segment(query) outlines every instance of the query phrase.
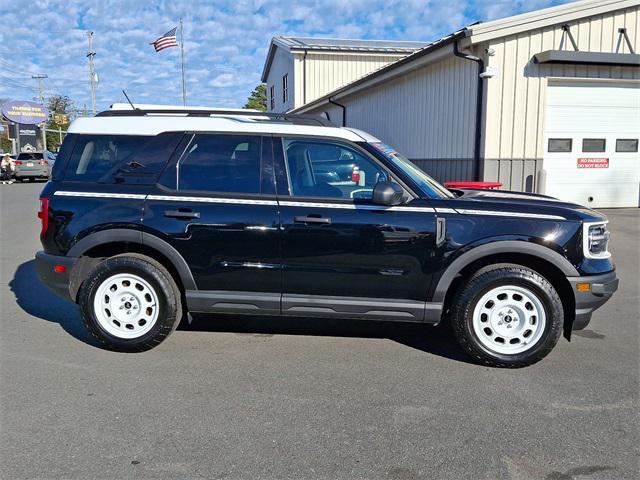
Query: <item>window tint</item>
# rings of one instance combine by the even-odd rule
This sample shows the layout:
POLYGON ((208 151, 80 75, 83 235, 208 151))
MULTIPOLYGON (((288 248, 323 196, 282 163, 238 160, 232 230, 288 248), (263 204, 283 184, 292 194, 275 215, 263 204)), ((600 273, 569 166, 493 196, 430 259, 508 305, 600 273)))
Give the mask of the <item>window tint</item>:
POLYGON ((131 181, 137 183, 153 183, 176 147, 183 134, 171 132, 151 137, 147 136, 87 135, 77 135, 74 149, 67 167, 65 176, 65 180, 95 181, 103 183, 131 181))
POLYGON ((572 139, 565 139, 551 138, 548 142, 548 152, 552 153, 557 152, 572 152, 572 139))
POLYGON ((605 152, 606 148, 606 139, 583 139, 582 146, 582 152, 605 152))
POLYGON ((142 136, 107 135, 78 135, 73 152, 69 161, 65 175, 65 180, 107 182, 111 181, 122 165, 127 160, 154 137, 142 136))
POLYGON ((386 172, 371 159, 356 150, 341 144, 309 140, 305 141, 290 139, 285 141, 285 150, 292 195, 301 196, 371 200, 374 186, 380 181, 387 180, 388 176, 386 172))
POLYGON ((17 160, 40 160, 44 157, 42 153, 20 153, 17 158, 17 160))
POLYGON ((616 152, 638 152, 638 139, 616 139, 616 152))
POLYGON ((178 189, 217 192, 254 193, 260 193, 260 162, 261 140, 259 136, 218 135, 196 134, 180 161, 178 172, 178 189))

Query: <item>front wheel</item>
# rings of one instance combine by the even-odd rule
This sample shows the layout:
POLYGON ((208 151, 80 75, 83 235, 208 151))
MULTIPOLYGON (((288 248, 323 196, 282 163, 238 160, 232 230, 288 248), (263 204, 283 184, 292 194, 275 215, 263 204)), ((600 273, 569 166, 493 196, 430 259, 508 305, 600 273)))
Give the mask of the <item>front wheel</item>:
POLYGON ((167 270, 158 262, 143 255, 131 254, 123 254, 106 259, 97 266, 83 283, 80 290, 78 300, 85 326, 94 337, 109 349, 126 352, 144 351, 154 347, 166 338, 177 326, 181 317, 180 293, 175 282, 167 270))
POLYGON ((554 347, 561 335, 564 322, 564 314, 562 304, 557 292, 551 283, 537 272, 522 266, 509 264, 488 266, 475 273, 461 288, 452 308, 452 324, 460 344, 470 355, 483 364, 499 367, 521 367, 533 364, 545 357, 554 347))

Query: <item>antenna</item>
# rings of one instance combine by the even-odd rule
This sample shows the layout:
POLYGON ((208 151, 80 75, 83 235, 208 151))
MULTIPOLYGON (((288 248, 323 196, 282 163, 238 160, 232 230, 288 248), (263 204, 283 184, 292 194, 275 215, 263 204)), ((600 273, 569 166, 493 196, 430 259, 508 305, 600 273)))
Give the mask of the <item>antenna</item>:
POLYGON ((138 110, 140 109, 134 106, 134 105, 126 93, 124 89, 122 91, 125 97, 131 106, 133 110, 138 110))

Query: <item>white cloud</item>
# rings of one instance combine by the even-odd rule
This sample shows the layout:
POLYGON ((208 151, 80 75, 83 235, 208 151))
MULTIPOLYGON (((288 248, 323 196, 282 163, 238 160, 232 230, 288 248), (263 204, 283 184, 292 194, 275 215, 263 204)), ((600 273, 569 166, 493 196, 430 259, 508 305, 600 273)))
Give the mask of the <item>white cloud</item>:
POLYGON ((229 87, 235 83, 234 75, 230 73, 225 73, 217 76, 209 82, 209 86, 214 87, 229 87))
POLYGON ((94 31, 95 65, 100 78, 97 94, 99 110, 122 98, 123 87, 132 99, 144 98, 146 102, 181 104, 180 50, 175 48, 156 53, 148 43, 177 24, 181 16, 184 21, 188 103, 202 105, 241 106, 252 89, 259 81, 270 38, 276 35, 325 36, 351 38, 415 40, 430 41, 477 20, 485 20, 560 3, 565 0, 375 0, 196 0, 182 2, 127 0, 96 1, 92 0, 34 0, 32 7, 39 15, 24 15, 24 2, 0 0, 0 24, 12 27, 0 29, 0 98, 9 97, 28 99, 34 97, 36 85, 30 74, 40 72, 50 76, 45 82, 46 94, 68 94, 80 107, 91 104, 86 53, 87 43, 86 30, 94 31))

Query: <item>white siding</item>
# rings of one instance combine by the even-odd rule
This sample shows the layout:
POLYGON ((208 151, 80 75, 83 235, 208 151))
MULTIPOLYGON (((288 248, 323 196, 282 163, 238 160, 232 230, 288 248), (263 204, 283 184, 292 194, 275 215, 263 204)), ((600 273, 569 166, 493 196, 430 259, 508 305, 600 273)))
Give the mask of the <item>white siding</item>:
MULTIPOLYGON (((496 180, 497 163, 492 160, 540 160, 543 156, 544 105, 548 77, 580 78, 640 79, 639 68, 629 67, 564 65, 541 65, 534 63, 533 56, 543 51, 559 49, 563 32, 560 24, 553 26, 498 39, 483 46, 495 49, 495 56, 487 57, 488 65, 496 69, 499 75, 487 81, 487 92, 485 118, 484 156, 488 160, 485 172, 486 180, 496 180)), ((639 7, 635 7, 590 17, 570 24, 572 34, 580 51, 605 52, 615 52, 618 40, 618 28, 625 27, 636 52, 640 51, 640 18, 639 7)), ((630 53, 624 42, 619 53, 630 53)), ((573 49, 566 38, 565 49, 573 49)))
MULTIPOLYGON (((342 97, 337 101, 346 106, 346 125, 367 131, 395 148, 424 169, 441 180, 460 179, 469 179, 473 173, 474 135, 477 76, 477 64, 452 56, 440 61, 427 65, 395 79, 346 97, 342 97)), ((338 107, 324 105, 314 109, 312 113, 327 112, 334 123, 340 123, 342 112, 338 107)))
POLYGON ((270 88, 274 85, 275 95, 275 112, 284 112, 294 108, 295 101, 294 97, 295 93, 294 87, 296 80, 295 76, 293 56, 279 47, 275 53, 271 68, 267 80, 267 108, 270 112, 270 88), (288 81, 289 89, 288 102, 283 103, 282 79, 285 74, 288 74, 288 81))
POLYGON ((329 54, 309 52, 305 59, 303 54, 295 53, 296 87, 296 108, 301 106, 362 77, 369 73, 403 57, 404 55, 349 54, 329 54), (306 78, 306 87, 302 82, 306 78))

